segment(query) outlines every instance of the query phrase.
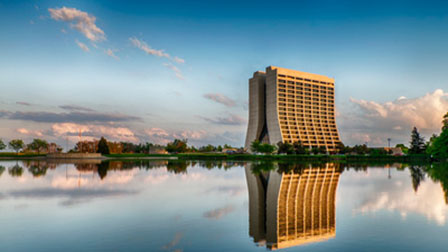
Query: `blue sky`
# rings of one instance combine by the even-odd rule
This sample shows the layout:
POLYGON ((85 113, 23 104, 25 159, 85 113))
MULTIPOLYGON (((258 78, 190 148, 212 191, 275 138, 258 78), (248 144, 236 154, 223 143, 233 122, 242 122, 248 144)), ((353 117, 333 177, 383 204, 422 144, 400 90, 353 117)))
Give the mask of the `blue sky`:
POLYGON ((175 137, 186 137, 192 144, 200 145, 208 143, 242 145, 247 125, 247 81, 253 72, 272 65, 330 76, 336 78, 336 103, 339 115, 337 121, 342 140, 349 145, 367 142, 375 146, 385 145, 387 137, 392 137, 392 143, 407 142, 411 127, 416 126, 427 136, 439 132, 441 116, 448 111, 448 103, 444 75, 448 65, 447 4, 442 1, 377 1, 369 3, 357 1, 240 2, 176 1, 166 2, 116 1, 0 1, 0 138, 7 140, 18 137, 25 139, 40 137, 63 144, 67 137, 74 143, 81 128, 86 138, 104 136, 116 140, 165 142, 175 137), (92 121, 92 114, 104 119, 92 121))

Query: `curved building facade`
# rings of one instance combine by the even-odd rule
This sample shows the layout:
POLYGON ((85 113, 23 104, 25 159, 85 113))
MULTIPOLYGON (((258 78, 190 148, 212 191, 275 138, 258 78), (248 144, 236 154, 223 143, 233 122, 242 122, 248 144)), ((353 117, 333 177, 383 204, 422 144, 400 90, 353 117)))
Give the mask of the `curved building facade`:
POLYGON ((290 143, 299 142, 307 148, 319 147, 324 146, 328 152, 335 152, 340 141, 335 118, 335 100, 334 79, 325 76, 277 67, 268 66, 265 73, 257 70, 249 80, 249 120, 245 146, 246 150, 250 150, 251 143, 256 140, 266 143, 275 144, 279 142, 286 142, 290 143))
POLYGON ((272 171, 253 174, 251 163, 246 165, 246 177, 249 195, 249 234, 257 245, 266 247, 273 250, 324 241, 336 237, 336 194, 340 173, 337 164, 326 164, 321 167, 305 167, 298 171, 282 172, 272 171))

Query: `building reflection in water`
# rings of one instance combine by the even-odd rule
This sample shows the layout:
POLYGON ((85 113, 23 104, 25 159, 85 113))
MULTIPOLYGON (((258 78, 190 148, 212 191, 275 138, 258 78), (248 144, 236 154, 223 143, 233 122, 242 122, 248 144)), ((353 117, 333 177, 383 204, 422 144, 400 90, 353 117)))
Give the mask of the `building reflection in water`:
POLYGON ((335 237, 336 233, 335 226, 336 222, 335 207, 336 193, 340 172, 336 164, 325 164, 320 167, 303 166, 290 169, 282 172, 277 170, 263 171, 254 171, 254 164, 249 163, 245 167, 246 177, 249 194, 249 234, 259 246, 265 246, 272 250, 290 247, 315 242, 323 241, 335 237))

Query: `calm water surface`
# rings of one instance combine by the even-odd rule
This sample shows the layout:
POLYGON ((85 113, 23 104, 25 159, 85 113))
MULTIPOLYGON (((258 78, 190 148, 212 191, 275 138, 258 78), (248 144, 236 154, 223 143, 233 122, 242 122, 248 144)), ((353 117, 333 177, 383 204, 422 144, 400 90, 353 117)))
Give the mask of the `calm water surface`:
POLYGON ((390 165, 291 164, 238 162, 123 161, 70 163, 66 164, 37 161, 0 161, 0 251, 265 251, 271 249, 292 251, 447 251, 448 245, 447 208, 448 167, 440 166, 394 164, 390 165))

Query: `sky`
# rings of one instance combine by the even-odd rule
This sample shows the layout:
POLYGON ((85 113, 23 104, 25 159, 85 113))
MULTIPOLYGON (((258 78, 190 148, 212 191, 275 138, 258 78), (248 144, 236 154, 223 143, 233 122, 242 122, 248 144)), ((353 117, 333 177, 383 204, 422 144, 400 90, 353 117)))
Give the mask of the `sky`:
POLYGON ((336 92, 337 124, 342 141, 349 145, 368 143, 369 146, 386 146, 388 137, 393 144, 408 143, 411 129, 415 126, 428 138, 434 133, 440 133, 442 116, 448 111, 448 89, 444 79, 448 63, 448 35, 445 31, 448 26, 448 3, 441 1, 286 1, 282 2, 200 1, 0 1, 0 137, 4 142, 18 137, 28 141, 37 137, 71 148, 78 139, 81 131, 83 141, 103 136, 114 141, 149 142, 165 144, 175 138, 187 138, 192 145, 219 144, 243 145, 247 126, 248 80, 255 71, 262 70, 271 65, 324 75, 335 78, 336 92))

